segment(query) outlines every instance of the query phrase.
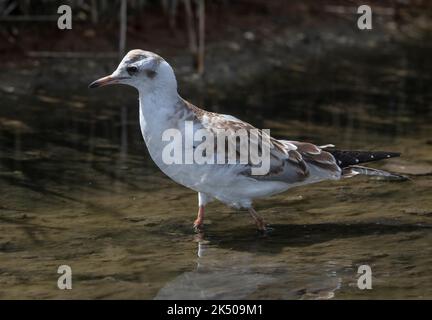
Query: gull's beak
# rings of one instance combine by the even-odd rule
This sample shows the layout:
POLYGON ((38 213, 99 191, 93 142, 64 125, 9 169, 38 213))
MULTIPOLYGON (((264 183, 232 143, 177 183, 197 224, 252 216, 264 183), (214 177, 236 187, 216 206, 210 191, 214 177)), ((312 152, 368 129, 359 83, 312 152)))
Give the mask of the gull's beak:
POLYGON ((111 75, 104 77, 97 80, 88 85, 89 88, 94 88, 101 87, 107 85, 119 83, 119 81, 126 79, 128 79, 128 77, 116 77, 112 75, 111 75))

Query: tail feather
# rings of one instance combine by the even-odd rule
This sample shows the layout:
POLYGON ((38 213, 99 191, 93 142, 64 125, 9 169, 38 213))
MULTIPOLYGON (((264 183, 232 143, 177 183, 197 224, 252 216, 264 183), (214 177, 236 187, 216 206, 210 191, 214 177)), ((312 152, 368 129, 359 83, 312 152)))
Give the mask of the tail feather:
POLYGON ((350 166, 345 168, 344 167, 342 175, 344 178, 348 178, 352 177, 356 175, 362 175, 373 176, 384 179, 393 180, 403 181, 408 180, 408 178, 402 175, 397 174, 377 169, 367 167, 359 166, 350 166))
POLYGON ((395 152, 373 151, 375 152, 363 151, 355 151, 333 150, 325 150, 332 154, 336 160, 339 167, 343 169, 349 166, 357 165, 361 163, 371 162, 394 157, 399 157, 400 153, 395 152))

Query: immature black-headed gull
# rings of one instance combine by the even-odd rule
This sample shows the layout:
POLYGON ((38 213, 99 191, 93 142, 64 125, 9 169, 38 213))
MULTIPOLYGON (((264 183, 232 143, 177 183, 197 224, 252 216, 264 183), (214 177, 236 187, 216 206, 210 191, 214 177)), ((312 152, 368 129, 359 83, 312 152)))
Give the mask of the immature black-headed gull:
MULTIPOLYGON (((393 175, 380 170, 357 166, 361 163, 399 156, 399 153, 388 152, 341 151, 328 148, 333 145, 319 146, 304 142, 274 139, 263 130, 258 130, 251 125, 232 116, 206 111, 197 107, 180 97, 177 91, 177 81, 172 67, 162 58, 153 52, 138 50, 129 51, 112 74, 95 81, 88 86, 93 88, 111 84, 125 84, 135 87, 139 93, 139 114, 141 131, 151 157, 158 167, 169 177, 178 183, 198 192, 198 214, 194 224, 195 229, 202 228, 204 220, 204 209, 206 204, 215 199, 235 208, 247 208, 259 230, 265 231, 266 227, 265 223, 252 206, 253 199, 264 197, 279 193, 293 187, 330 179, 334 180, 359 174, 387 176, 393 175), (175 151, 183 152, 180 160, 185 160, 186 154, 195 152, 198 147, 197 141, 187 144, 186 139, 188 134, 194 135, 199 130, 204 131, 204 136, 215 136, 212 146, 218 155, 221 151, 217 146, 226 141, 226 136, 234 136, 235 154, 239 155, 244 145, 257 146, 263 156, 265 149, 265 137, 269 147, 267 172, 257 174, 253 172, 258 166, 250 154, 245 161, 222 163, 218 162, 178 161, 168 157, 175 151), (250 134, 243 143, 235 137, 236 132, 242 129, 250 134), (181 139, 174 139, 176 131, 181 135, 181 139), (222 140, 217 139, 222 131, 225 136, 222 140), (259 137, 263 140, 262 144, 255 142, 259 137), (170 151, 166 153, 166 147, 170 144, 170 151), (255 139, 252 134, 252 130, 256 132, 255 139), (166 139, 167 133, 173 139, 166 139), (188 124, 192 131, 188 133, 188 124)), ((208 153, 210 149, 205 149, 204 153, 208 153)))

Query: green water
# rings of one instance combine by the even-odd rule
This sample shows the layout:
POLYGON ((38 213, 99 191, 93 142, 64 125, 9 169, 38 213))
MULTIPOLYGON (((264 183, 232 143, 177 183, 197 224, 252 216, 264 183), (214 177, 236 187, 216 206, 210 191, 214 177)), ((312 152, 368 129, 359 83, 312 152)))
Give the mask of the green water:
POLYGON ((195 234, 192 227, 197 208, 197 196, 191 191, 174 183, 161 174, 149 158, 139 130, 136 92, 126 87, 88 91, 85 82, 78 80, 77 90, 53 89, 49 79, 41 87, 29 89, 25 72, 17 74, 13 85, 2 75, 0 88, 0 298, 124 298, 141 299, 212 298, 317 299, 432 298, 432 143, 431 72, 430 49, 401 47, 399 51, 365 52, 338 51, 311 61, 299 59, 250 81, 222 89, 208 88, 208 93, 197 95, 191 90, 183 95, 194 102, 203 101, 208 109, 235 115, 262 128, 270 128, 274 136, 308 141, 320 144, 334 143, 340 148, 399 151, 403 156, 373 166, 409 175, 410 180, 405 182, 385 181, 361 177, 306 186, 256 202, 256 208, 274 230, 267 236, 258 235, 248 214, 213 202, 208 207, 204 234, 195 234), (57 267, 63 264, 71 266, 73 274, 73 290, 57 290, 57 267), (364 263, 370 265, 373 273, 373 290, 359 290, 357 286, 357 268, 364 263))

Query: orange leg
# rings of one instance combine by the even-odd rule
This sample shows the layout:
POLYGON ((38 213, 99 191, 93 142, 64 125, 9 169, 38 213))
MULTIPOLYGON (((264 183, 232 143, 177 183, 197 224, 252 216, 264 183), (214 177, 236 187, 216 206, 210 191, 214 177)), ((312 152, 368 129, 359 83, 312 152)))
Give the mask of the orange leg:
POLYGON ((248 210, 250 214, 254 220, 255 223, 259 231, 266 231, 266 225, 262 217, 258 215, 258 213, 253 209, 255 208, 250 207, 248 210))
POLYGON ((199 207, 197 217, 195 221, 193 227, 194 225, 195 230, 199 230, 202 229, 204 221, 204 206, 202 205, 200 206, 199 207))

